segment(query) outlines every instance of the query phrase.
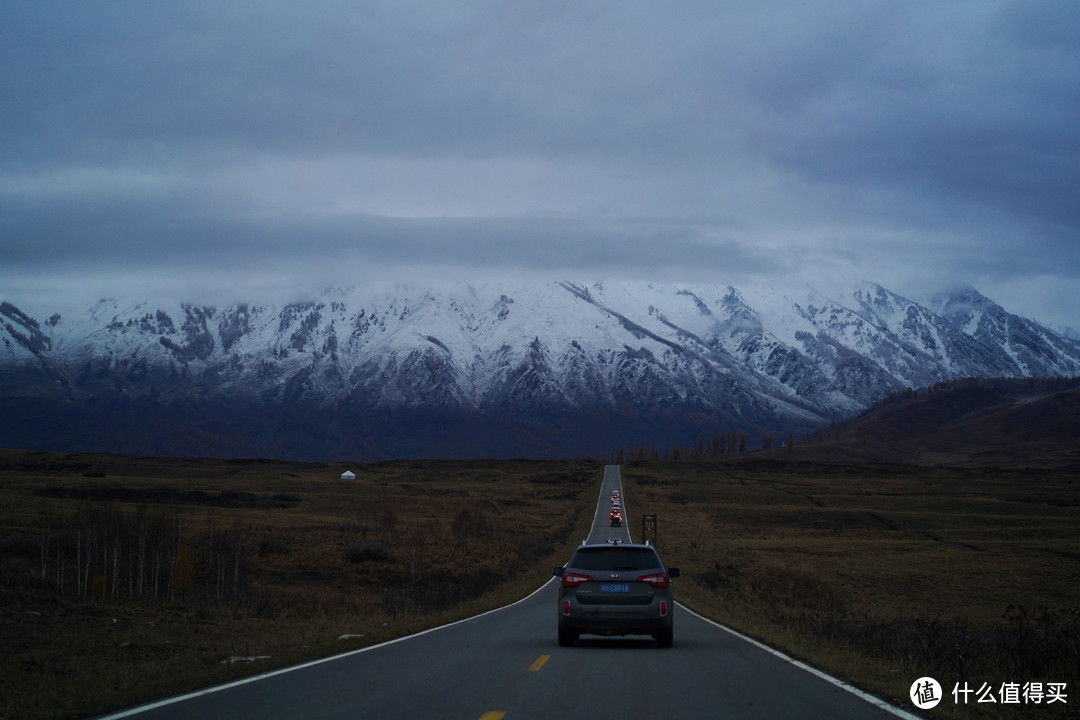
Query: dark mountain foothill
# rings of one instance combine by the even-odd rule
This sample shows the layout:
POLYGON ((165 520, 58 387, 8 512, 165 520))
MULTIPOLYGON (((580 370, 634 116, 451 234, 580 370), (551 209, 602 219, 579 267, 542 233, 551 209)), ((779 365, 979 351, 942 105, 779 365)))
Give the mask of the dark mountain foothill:
MULTIPOLYGON (((823 293, 804 285, 787 288, 635 283, 534 283, 335 289, 299 303, 242 302, 225 307, 142 298, 32 307, 9 297, 0 306, 0 447, 201 457, 257 457, 300 460, 418 458, 593 456, 620 448, 690 446, 721 433, 737 432, 750 450, 789 437, 805 438, 850 420, 881 401, 965 378, 1051 378, 1080 376, 1080 343, 1007 311, 970 288, 918 304, 869 282, 847 293, 823 293)), ((1048 436, 1068 445, 1051 418, 1067 410, 1070 396, 1047 397, 1013 409, 1014 416, 952 415, 928 405, 911 413, 944 413, 948 426, 922 452, 946 452, 960 442, 1031 442, 1048 436)), ((866 437, 866 443, 903 447, 913 430, 888 417, 895 401, 876 410, 883 440, 866 437)), ((949 395, 962 406, 962 388, 949 395)))

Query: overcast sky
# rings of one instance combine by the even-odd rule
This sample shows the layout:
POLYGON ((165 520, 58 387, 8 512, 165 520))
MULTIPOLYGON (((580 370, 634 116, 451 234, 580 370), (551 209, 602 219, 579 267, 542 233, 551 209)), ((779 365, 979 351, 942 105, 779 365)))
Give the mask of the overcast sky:
POLYGON ((733 284, 800 277, 822 287, 840 278, 863 277, 917 299, 953 283, 969 283, 1008 309, 1059 328, 1080 322, 1080 1, 916 1, 594 2, 589 0, 409 2, 226 0, 57 2, 12 0, 0 3, 0 300, 65 286, 105 294, 123 287, 198 288, 249 294, 435 273, 483 280, 525 272, 577 279, 641 278, 733 284))

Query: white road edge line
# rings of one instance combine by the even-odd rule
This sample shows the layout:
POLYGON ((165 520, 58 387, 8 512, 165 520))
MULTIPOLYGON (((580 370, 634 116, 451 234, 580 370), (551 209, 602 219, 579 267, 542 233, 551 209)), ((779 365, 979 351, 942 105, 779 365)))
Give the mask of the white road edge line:
POLYGON ((845 682, 792 657, 761 642, 699 614, 680 603, 675 603, 680 609, 700 619, 793 665, 839 688, 856 696, 877 707, 905 720, 921 720, 918 716, 895 706, 873 695, 863 691, 845 682))
POLYGON ((135 715, 172 704, 251 683, 279 675, 356 655, 408 640, 457 625, 467 623, 490 614, 510 608, 528 600, 549 586, 556 579, 552 577, 527 596, 509 604, 466 618, 405 636, 366 647, 263 673, 246 678, 138 706, 112 714, 101 716, 97 720, 114 720, 135 715))
MULTIPOLYGON (((514 606, 528 600, 543 590, 554 581, 554 576, 527 596, 509 604, 460 620, 374 645, 268 672, 220 685, 139 706, 113 714, 102 716, 97 720, 113 720, 133 716, 154 709, 294 671, 341 659, 418 637, 446 628, 473 621, 479 618, 514 606)), ((680 603, 675 603, 680 609, 702 620, 842 689, 877 707, 905 720, 921 720, 918 716, 890 704, 843 681, 787 655, 756 640, 699 614, 680 603)), ((601 498, 604 494, 602 483, 601 498)))
MULTIPOLYGON (((682 604, 676 602, 677 607, 707 623, 712 625, 775 656, 828 682, 839 688, 856 696, 877 707, 905 720, 921 720, 918 716, 888 703, 843 681, 787 655, 752 638, 699 614, 682 604)), ((629 536, 629 526, 627 530, 629 536)))
MULTIPOLYGON (((263 673, 231 682, 141 705, 97 718, 97 720, 115 720, 136 715, 151 710, 220 691, 259 681, 271 677, 341 659, 404 641, 459 624, 470 622, 486 615, 512 607, 528 600, 543 590, 554 581, 554 576, 527 596, 507 605, 487 611, 483 613, 440 626, 424 630, 417 633, 355 650, 263 673)), ((601 504, 598 500, 594 521, 599 515, 601 504)), ((600 494, 602 499, 605 485, 602 479, 600 494)), ((605 479, 607 470, 605 466, 605 479)))

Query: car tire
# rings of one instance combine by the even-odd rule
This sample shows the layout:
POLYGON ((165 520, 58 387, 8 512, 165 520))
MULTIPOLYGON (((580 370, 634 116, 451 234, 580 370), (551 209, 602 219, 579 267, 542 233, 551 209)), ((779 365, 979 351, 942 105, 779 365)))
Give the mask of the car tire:
POLYGON ((558 632, 558 645, 564 647, 573 645, 579 638, 579 633, 574 630, 559 627, 558 632))
POLYGON ((663 648, 669 648, 673 647, 673 627, 668 627, 654 634, 654 638, 656 639, 658 647, 663 648))

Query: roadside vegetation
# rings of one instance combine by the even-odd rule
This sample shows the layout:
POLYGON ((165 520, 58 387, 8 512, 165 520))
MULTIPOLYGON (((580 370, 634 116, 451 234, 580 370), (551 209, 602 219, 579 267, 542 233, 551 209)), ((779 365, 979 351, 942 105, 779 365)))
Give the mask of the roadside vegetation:
MULTIPOLYGON (((387 640, 514 601, 544 583, 588 532, 603 468, 592 461, 439 461, 354 464, 181 460, 0 450, 0 718, 78 718, 387 640), (345 468, 356 472, 356 480, 338 479, 345 468)), ((692 609, 909 709, 908 688, 922 675, 940 680, 946 696, 933 717, 1075 717, 1080 697, 1080 483, 1069 470, 823 463, 817 445, 678 460, 628 456, 621 472, 628 526, 635 541, 643 538, 642 515, 656 515, 655 540, 666 562, 684 570, 675 587, 678 599, 692 609), (1002 683, 1066 683, 1067 705, 953 705, 951 688, 966 681, 973 691, 986 682, 999 698, 1002 683)))
POLYGON ((913 711, 907 692, 914 680, 927 675, 940 681, 946 699, 931 712, 936 717, 1076 717, 1080 694, 1080 481, 1072 472, 802 463, 783 452, 770 461, 747 457, 729 462, 669 463, 634 462, 621 469, 632 536, 642 538, 641 514, 657 515, 656 541, 667 563, 684 571, 676 586, 678 599, 692 609, 913 711), (1066 683, 1066 704, 1000 704, 1002 684, 1066 683), (1000 702, 956 706, 951 690, 965 681, 973 691, 986 683, 1000 702))
POLYGON ((563 562, 588 528, 603 467, 588 461, 459 461, 356 464, 186 460, 0 451, 0 718, 73 718, 94 715, 279 667, 362 647, 481 612, 521 598, 550 578, 550 568, 563 562), (345 468, 356 472, 356 480, 339 479, 345 468))

